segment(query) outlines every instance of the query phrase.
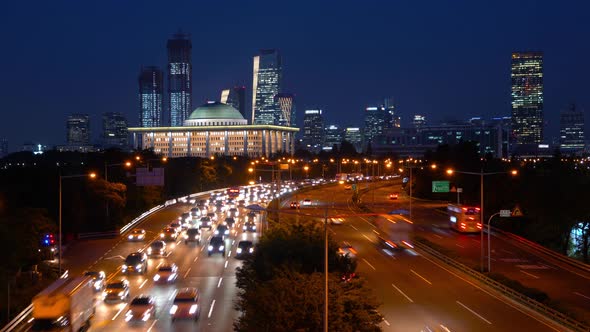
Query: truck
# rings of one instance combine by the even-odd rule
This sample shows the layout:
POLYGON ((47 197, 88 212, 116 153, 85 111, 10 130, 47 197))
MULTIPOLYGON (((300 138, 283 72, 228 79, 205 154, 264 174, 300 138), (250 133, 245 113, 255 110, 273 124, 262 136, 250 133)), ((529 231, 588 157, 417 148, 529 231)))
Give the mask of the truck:
POLYGON ((92 277, 88 276, 72 277, 60 278, 35 296, 32 301, 33 331, 63 331, 74 332, 87 330, 90 325, 90 318, 95 314, 95 302, 92 277))

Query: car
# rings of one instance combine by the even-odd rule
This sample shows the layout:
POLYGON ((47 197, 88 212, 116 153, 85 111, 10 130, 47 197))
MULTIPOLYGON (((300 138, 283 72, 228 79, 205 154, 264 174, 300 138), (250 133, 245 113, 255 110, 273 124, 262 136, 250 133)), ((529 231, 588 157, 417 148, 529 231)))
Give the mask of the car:
POLYGON ((148 256, 165 256, 166 254, 166 244, 164 241, 157 240, 153 242, 152 242, 148 248, 147 247, 147 252, 148 256))
POLYGON ((126 312, 125 319, 126 322, 145 322, 151 319, 155 319, 156 311, 156 307, 154 298, 150 296, 144 295, 140 295, 132 300, 129 305, 129 310, 126 312))
POLYGON ((159 266, 153 278, 154 282, 159 283, 170 283, 175 282, 178 277, 178 267, 173 263, 171 264, 163 264, 159 266))
POLYGON ((188 244, 190 242, 195 242, 198 244, 200 243, 201 237, 200 230, 197 228, 188 228, 184 235, 185 243, 186 244, 188 244))
POLYGON ((170 313, 172 321, 179 319, 192 319, 197 320, 200 314, 199 297, 199 291, 195 288, 183 288, 178 291, 173 301, 173 303, 170 309, 170 313))
POLYGON ((182 230, 182 225, 185 223, 184 218, 182 222, 178 221, 172 221, 168 227, 175 229, 177 233, 180 233, 182 230))
POLYGON ((169 227, 165 227, 160 234, 160 239, 166 241, 174 241, 176 240, 178 236, 178 231, 175 229, 177 228, 169 227))
POLYGON ((207 213, 207 218, 208 216, 211 220, 211 221, 215 222, 217 221, 217 217, 216 213, 212 212, 208 212, 210 213, 207 213))
POLYGON ((399 193, 392 193, 389 195, 389 199, 392 200, 397 200, 399 196, 399 193))
POLYGON ((238 203, 238 206, 242 207, 245 206, 246 202, 245 200, 240 200, 236 203, 238 203))
POLYGON ((127 274, 133 272, 144 274, 147 272, 147 266, 148 268, 147 259, 147 254, 140 252, 134 252, 136 253, 129 254, 126 258, 124 263, 122 266, 122 273, 127 274))
POLYGON ((201 214, 201 212, 199 208, 197 207, 191 209, 191 216, 194 218, 199 217, 201 214))
POLYGON ((346 242, 342 242, 338 250, 338 254, 342 256, 347 256, 351 258, 355 258, 357 253, 357 252, 350 243, 346 242))
POLYGON ((333 225, 341 225, 343 223, 344 219, 344 218, 339 217, 329 218, 329 223, 333 225))
POLYGON ((214 232, 214 235, 218 235, 224 238, 227 236, 229 236, 230 232, 229 227, 226 225, 220 224, 222 225, 218 225, 214 232))
POLYGON ((236 222, 234 218, 230 217, 226 217, 228 218, 225 218, 224 222, 229 228, 233 228, 236 222))
POLYGON ((199 221, 199 227, 200 229, 204 228, 208 228, 210 231, 212 228, 212 222, 211 218, 207 216, 208 217, 201 217, 199 221))
POLYGON ((225 256, 225 244, 224 240, 221 236, 217 235, 219 236, 213 236, 210 240, 208 248, 208 256, 210 256, 214 253, 221 253, 224 258, 225 256))
POLYGON ((249 220, 244 223, 243 230, 249 232, 256 232, 256 225, 254 221, 249 220))
POLYGON ((207 205, 207 201, 203 199, 202 199, 198 201, 197 202, 197 207, 202 208, 200 207, 205 207, 207 205))
POLYGON ((222 203, 224 202, 218 201, 217 201, 215 205, 216 209, 216 211, 222 213, 220 212, 225 212, 226 210, 226 206, 222 203))
POLYGON ((250 221, 255 222, 256 220, 256 214, 253 212, 249 212, 246 216, 246 221, 250 221))
POLYGON ((104 271, 88 271, 84 273, 85 276, 89 276, 92 277, 93 287, 96 293, 97 292, 104 290, 105 284, 106 275, 104 271))
POLYGON ((352 186, 348 184, 344 186, 345 190, 351 190, 352 186))
POLYGON ((244 240, 240 241, 239 242, 236 251, 236 258, 240 258, 253 254, 254 250, 254 246, 252 241, 244 240))
POLYGON ((307 198, 305 200, 304 198, 303 205, 306 206, 311 206, 312 204, 311 199, 307 198))
POLYGON ((144 240, 146 235, 146 231, 144 229, 140 229, 136 228, 131 231, 127 238, 128 238, 129 241, 142 241, 144 240))
POLYGON ((118 279, 120 280, 110 282, 106 284, 105 290, 103 292, 103 298, 105 302, 116 301, 123 301, 128 300, 130 295, 130 291, 129 282, 125 279, 118 279))
POLYGON ((233 217, 238 217, 239 215, 239 210, 237 208, 233 207, 228 210, 229 211, 229 215, 233 217))
POLYGON ((300 208, 300 203, 296 201, 291 201, 290 203, 290 207, 291 209, 295 209, 300 208))

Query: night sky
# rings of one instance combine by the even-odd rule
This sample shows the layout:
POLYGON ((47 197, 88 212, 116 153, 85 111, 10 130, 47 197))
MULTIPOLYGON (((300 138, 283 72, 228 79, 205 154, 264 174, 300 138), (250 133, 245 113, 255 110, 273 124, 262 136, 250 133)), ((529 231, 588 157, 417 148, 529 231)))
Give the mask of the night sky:
POLYGON ((311 1, 133 1, 129 0, 85 1, 4 1, 0 13, 2 72, 0 82, 1 113, 0 136, 8 138, 11 152, 19 149, 26 140, 51 145, 65 143, 65 120, 69 113, 90 113, 93 135, 96 139, 101 129, 101 113, 111 111, 124 113, 133 127, 138 124, 137 77, 141 65, 157 65, 165 70, 167 61, 166 40, 179 29, 191 33, 193 46, 193 107, 210 100, 219 100, 220 89, 238 84, 247 86, 248 111, 251 109, 252 57, 261 48, 279 48, 284 58, 283 86, 285 91, 295 93, 299 124, 306 108, 323 108, 328 123, 361 126, 364 107, 390 96, 394 96, 404 123, 414 114, 425 114, 429 122, 478 116, 489 117, 510 114, 510 55, 512 51, 539 50, 545 52, 545 120, 547 124, 546 141, 558 134, 560 110, 573 102, 590 113, 590 3, 586 1, 311 1))

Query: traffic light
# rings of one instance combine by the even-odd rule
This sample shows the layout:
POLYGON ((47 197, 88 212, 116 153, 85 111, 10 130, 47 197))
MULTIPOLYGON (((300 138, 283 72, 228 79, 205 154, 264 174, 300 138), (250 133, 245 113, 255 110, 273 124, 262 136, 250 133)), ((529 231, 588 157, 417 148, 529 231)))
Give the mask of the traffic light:
POLYGON ((55 244, 55 238, 54 234, 51 233, 47 233, 43 235, 42 241, 42 245, 45 246, 51 246, 55 244))

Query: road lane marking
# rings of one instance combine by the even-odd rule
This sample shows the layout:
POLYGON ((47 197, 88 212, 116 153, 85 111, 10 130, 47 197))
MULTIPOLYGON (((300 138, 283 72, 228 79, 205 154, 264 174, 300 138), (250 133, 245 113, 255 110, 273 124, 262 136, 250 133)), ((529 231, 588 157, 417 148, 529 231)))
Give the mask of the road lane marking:
POLYGON ((458 301, 455 302, 457 303, 463 307, 482 320, 491 325, 492 325, 492 323, 476 312, 465 305, 458 301))
POLYGON ((184 276, 185 279, 189 273, 191 269, 190 266, 185 273, 184 276))
POLYGON ((385 319, 383 320, 386 325, 389 326, 390 326, 390 323, 385 319))
POLYGON ((232 250, 229 250, 228 255, 228 256, 232 256, 231 255, 232 250))
POLYGON ((454 244, 457 246, 461 248, 466 248, 463 246, 458 244, 454 244))
POLYGON ((123 306, 122 306, 112 319, 113 322, 121 313, 125 308, 127 306, 125 305, 123 306))
POLYGON ((350 224, 349 225, 349 226, 358 231, 358 230, 354 225, 350 224))
POLYGON ((375 243, 374 240, 373 240, 364 234, 362 235, 368 240, 373 243, 375 243))
POLYGON ((428 280, 416 272, 414 270, 410 269, 411 273, 415 274, 417 276, 429 284, 432 285, 432 283, 428 280))
POLYGON ((411 303, 415 302, 414 301, 396 286, 392 283, 391 285, 411 303))
POLYGON ((363 257, 363 261, 367 264, 374 270, 376 270, 376 268, 365 259, 363 257))
POLYGON ((147 283, 148 279, 146 279, 140 284, 139 289, 140 289, 147 283))
POLYGON ((574 292, 574 294, 590 300, 590 297, 578 292, 574 292))
POLYGON ((199 256, 197 255, 193 261, 194 262, 196 262, 198 260, 199 256))
POLYGON ((152 328, 153 328, 157 321, 157 319, 155 319, 148 329, 147 332, 151 332, 152 328))
POLYGON ((212 314, 212 312, 216 301, 215 298, 212 302, 210 309, 208 313, 208 318, 210 318, 212 314))
POLYGON ((521 272, 532 277, 536 279, 540 279, 540 277, 527 272, 522 270, 519 271, 521 272))
POLYGON ((431 234, 440 239, 443 239, 443 237, 437 234, 431 234))
POLYGON ((223 278, 224 277, 220 277, 219 281, 218 282, 217 288, 219 288, 222 282, 223 278))
POLYGON ((228 260, 226 260, 224 266, 224 268, 227 268, 228 264, 228 260))

